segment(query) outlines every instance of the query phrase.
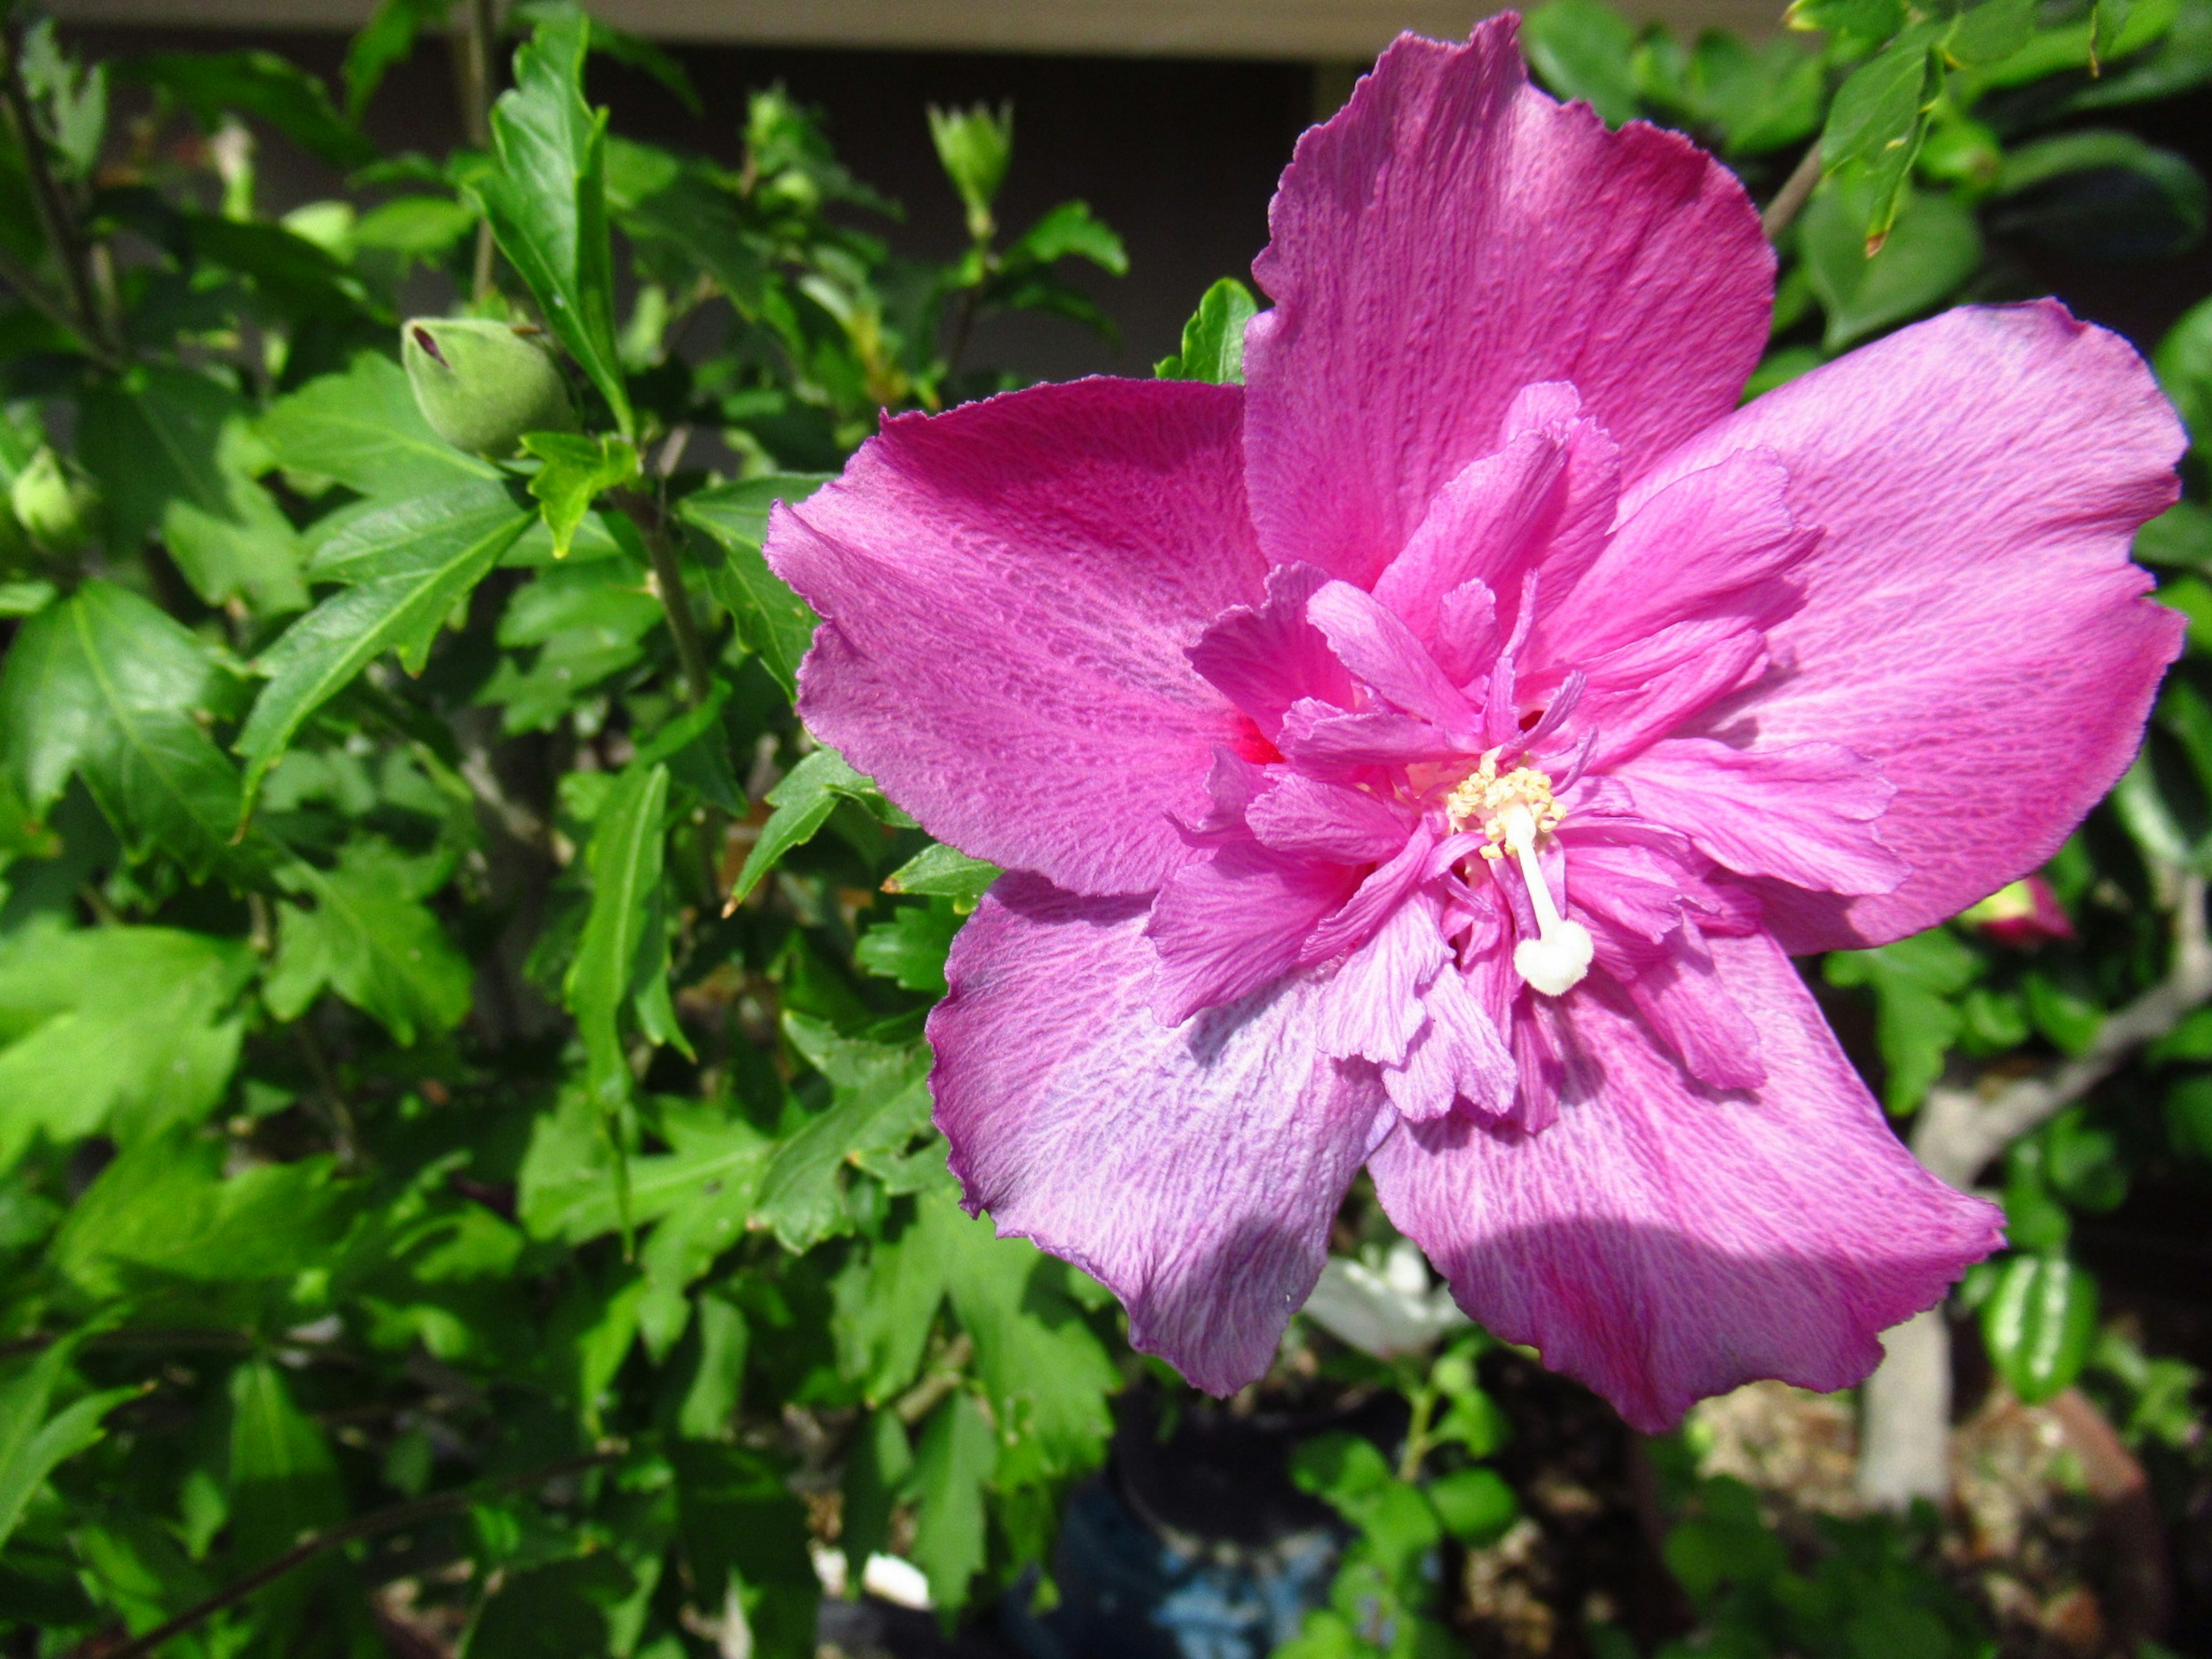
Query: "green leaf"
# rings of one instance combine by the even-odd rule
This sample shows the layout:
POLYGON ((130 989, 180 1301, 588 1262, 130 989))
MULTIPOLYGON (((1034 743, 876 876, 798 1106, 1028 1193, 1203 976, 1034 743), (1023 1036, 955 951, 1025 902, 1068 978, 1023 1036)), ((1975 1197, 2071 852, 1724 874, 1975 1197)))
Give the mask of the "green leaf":
POLYGON ((887 893, 946 897, 953 901, 955 911, 963 914, 972 911, 980 898, 1002 872, 999 866, 969 857, 947 844, 933 843, 898 868, 881 884, 887 893))
POLYGON ((1828 317, 1823 344, 1829 352, 1941 303, 1972 275, 1980 262, 1982 242, 1972 212, 1954 196, 1923 192, 1910 198, 1879 252, 1868 257, 1857 220, 1845 204, 1845 192, 1829 185, 1815 194, 1800 226, 1800 244, 1813 285, 1828 317))
POLYGON ((1207 289, 1193 317, 1184 325, 1179 355, 1159 362, 1154 372, 1158 378, 1196 380, 1214 384, 1242 384, 1245 328, 1257 312, 1257 302, 1249 289, 1234 278, 1222 278, 1207 289))
POLYGON ((2004 1261, 1994 1288, 1979 1310, 1984 1345, 1999 1375, 2023 1401, 2033 1405, 2048 1400, 2072 1383, 2087 1358, 2096 1334, 2098 1294, 2094 1279, 2063 1255, 2017 1255, 2004 1261))
POLYGON ((2153 363, 2159 382, 2187 426, 2194 446, 2201 447, 2212 439, 2212 297, 2195 304, 2163 337, 2153 355, 2153 363))
POLYGON ((497 641, 507 647, 540 647, 528 667, 505 659, 477 696, 479 702, 505 705, 503 724, 508 732, 550 729, 603 679, 629 668, 643 657, 645 637, 665 621, 665 612, 642 563, 616 556, 544 569, 534 581, 514 591, 497 628, 497 641))
POLYGON ((446 197, 418 196, 395 198, 370 209, 356 222, 351 237, 356 249, 387 252, 409 259, 438 260, 480 222, 478 214, 468 206, 446 197))
POLYGON ((232 1371, 229 1387, 231 1413, 228 1474, 232 1504, 233 1548, 240 1561, 258 1564, 274 1558, 307 1534, 339 1518, 344 1512, 343 1497, 333 1455, 321 1431, 295 1401, 283 1370, 264 1357, 246 1361, 232 1371))
POLYGON ((301 609, 307 603, 297 536, 282 510, 243 465, 250 430, 249 410, 238 394, 206 376, 187 369, 156 365, 134 368, 125 380, 87 393, 82 405, 78 457, 100 483, 106 510, 108 544, 118 555, 136 553, 149 534, 158 534, 200 599, 212 606, 243 596, 264 612, 301 609))
POLYGON ((442 1035, 458 1025, 471 1007, 471 966, 422 901, 444 884, 450 861, 437 855, 411 859, 377 836, 361 836, 342 846, 337 867, 325 872, 305 863, 290 866, 280 878, 289 890, 313 905, 286 904, 281 912, 278 951, 264 989, 269 1006, 280 1019, 291 1020, 304 1013, 325 986, 384 1024, 398 1044, 410 1048, 422 1034, 442 1035))
POLYGON ((1626 17, 1599 0, 1552 0, 1524 15, 1522 36, 1530 64, 1547 85, 1562 97, 1586 100, 1610 126, 1619 126, 1638 114, 1638 106, 1631 59, 1636 46, 1636 28, 1626 17))
POLYGON ((356 124, 387 73, 410 57, 420 30, 443 21, 453 0, 380 0, 373 13, 349 44, 340 75, 346 89, 346 114, 356 124))
MULTIPOLYGON (((2195 501, 2182 501, 2143 525, 2136 538, 2132 553, 2136 561, 2205 573, 2212 571, 2212 509, 2195 501)), ((2212 399, 2208 399, 2207 414, 2212 414, 2212 399)))
POLYGON ((890 1044, 840 1036, 825 1023, 787 1011, 783 1028, 800 1053, 832 1085, 831 1103, 780 1146, 761 1183, 755 1215, 788 1251, 802 1251, 851 1224, 840 1198, 839 1171, 875 1152, 897 1152, 928 1126, 931 1102, 927 1085, 928 1051, 921 1043, 890 1044))
POLYGON ((258 434, 277 466, 334 480, 367 495, 426 495, 501 476, 491 463, 459 450, 438 437, 422 417, 403 368, 380 354, 363 351, 344 372, 321 376, 273 404, 259 421, 258 434))
POLYGON ((1447 1532, 1468 1547, 1479 1548, 1496 1541, 1519 1516, 1517 1500, 1511 1487, 1494 1469, 1474 1467, 1440 1476, 1427 1486, 1425 1493, 1447 1532))
POLYGON ((544 463, 528 483, 529 493, 539 501, 542 516, 551 535, 555 558, 566 558, 577 528, 599 493, 629 483, 639 476, 639 459, 635 447, 624 439, 608 435, 589 436, 556 433, 526 434, 521 447, 544 463))
POLYGON ((1001 271, 1018 275, 1024 266, 1048 266, 1064 258, 1079 257, 1115 276, 1126 275, 1129 265, 1125 246, 1117 233, 1093 215, 1085 202, 1073 200, 1058 204, 1038 218, 1012 242, 1000 257, 1001 271))
MULTIPOLYGON (((691 1593, 699 1603, 719 1609, 732 1594, 742 1609, 757 1654, 811 1655, 821 1589, 807 1549, 807 1511, 784 1480, 784 1474, 753 1448, 693 1440, 678 1443, 669 1459, 674 1468, 678 1526, 690 1571, 691 1593)), ((563 1657, 579 1650, 564 1644, 563 1657)))
POLYGON ((2104 1022, 2104 1011, 2091 1001, 2065 989, 2042 973, 2030 973, 2021 983, 2027 1011, 2037 1030, 2063 1052, 2070 1055, 2082 1054, 2094 1044, 2104 1022))
POLYGON ((263 119, 320 160, 348 171, 376 160, 376 149, 361 131, 337 114, 323 82, 276 53, 265 50, 227 52, 155 52, 124 60, 116 66, 119 77, 156 87, 193 115, 204 130, 212 131, 227 113, 238 112, 263 119))
POLYGON ((199 879, 215 872, 236 884, 258 878, 274 856, 266 838, 234 839, 241 801, 238 773, 207 734, 194 711, 221 705, 220 674, 195 637, 145 599, 104 582, 88 582, 74 595, 23 623, 0 678, 0 741, 15 787, 33 811, 42 812, 58 798, 71 775, 81 776, 136 860, 161 849, 199 879))
POLYGON ((726 1297, 709 1290, 696 1296, 697 1358, 676 1411, 677 1432, 684 1438, 720 1440, 729 1435, 739 1407, 750 1340, 749 1328, 741 1309, 726 1297))
POLYGON ((626 769, 599 815, 588 854, 592 897, 582 939, 564 982, 564 994, 586 1044, 590 1093, 602 1112, 617 1111, 630 1097, 631 1076, 620 1032, 621 1012, 635 998, 665 982, 666 947, 659 915, 668 768, 658 763, 626 769))
POLYGON ((2169 1141, 2177 1155, 2212 1163, 2212 1075, 2201 1073, 2180 1079, 2169 1089, 2165 1103, 2165 1120, 2169 1141))
POLYGON ((129 1145, 175 1124, 198 1122, 220 1101, 236 1061, 244 1028, 234 1005, 253 970, 252 953, 241 943, 164 928, 115 927, 75 933, 35 925, 0 939, 0 1169, 11 1168, 36 1136, 65 1147, 98 1133, 129 1145))
POLYGON ((1882 1097, 1893 1115, 1914 1111, 1942 1072, 1946 1054, 1960 1035, 1961 1018, 1954 1000, 1981 972, 1981 960, 1950 932, 1940 927, 1869 951, 1832 952, 1826 960, 1826 975, 1832 986, 1872 988, 1877 1001, 1876 1035, 1887 1072, 1882 1097))
POLYGON ((2035 0, 1984 0, 1959 13, 1945 33, 1941 50, 1954 64, 1969 65, 1996 62, 2008 57, 2026 45, 2035 27, 2035 0))
POLYGON ((1823 169, 1831 174, 1855 162, 1876 170, 1893 164, 1891 158, 1908 146, 1919 119, 1928 76, 1928 56, 1925 44, 1908 37, 1890 46, 1852 71, 1836 93, 1821 137, 1823 169))
POLYGON ((82 1340, 81 1336, 53 1343, 0 1387, 0 1545, 12 1534, 33 1497, 57 1466, 96 1443, 103 1436, 102 1419, 118 1405, 140 1395, 140 1389, 127 1387, 92 1393, 49 1415, 51 1400, 82 1340))
MULTIPOLYGON (((588 51, 644 73, 659 83, 691 115, 697 118, 703 110, 698 94, 682 64, 643 38, 612 26, 601 18, 591 16, 588 51)), ((522 0, 510 15, 512 21, 533 27, 548 15, 573 9, 568 0, 522 0)))
POLYGON ((986 1560, 985 1490, 997 1467, 999 1446, 991 1426, 971 1396, 957 1392, 933 1412, 924 1426, 908 1483, 919 1504, 912 1558, 929 1582, 932 1601, 939 1607, 956 1610, 967 1603, 969 1584, 986 1560))
POLYGON ((1012 140, 1012 108, 1006 103, 995 113, 981 104, 965 110, 949 110, 933 105, 927 108, 928 128, 939 163, 964 204, 969 236, 978 242, 988 241, 994 231, 992 207, 1011 162, 1012 140))
POLYGON ((854 963, 869 974, 894 981, 903 988, 935 997, 944 995, 948 989, 944 968, 951 941, 964 918, 951 902, 898 908, 890 920, 870 927, 855 945, 854 963))
POLYGON ((897 1496, 908 1483, 914 1459, 904 1424, 894 1411, 872 1413, 854 1438, 843 1475, 839 1546, 846 1559, 849 1583, 860 1583, 869 1555, 889 1548, 897 1496))
POLYGON ((1994 233, 2032 236, 2057 252, 2103 261, 2153 258, 2180 252, 2201 239, 2207 221, 2208 195, 2205 179, 2188 160, 2170 150, 2156 148, 2124 131, 2087 128, 2018 146, 2007 153, 1985 212, 1994 233))
POLYGON ((714 542, 724 556, 720 561, 706 560, 709 592, 732 617, 740 640, 762 662, 789 696, 796 694, 796 672, 819 620, 808 606, 769 568, 762 552, 770 507, 777 501, 799 501, 828 480, 825 474, 772 474, 699 492, 684 499, 677 510, 680 517, 714 542))
POLYGON ((500 248, 528 284, 550 327, 605 396, 624 436, 633 435, 634 419, 616 343, 611 265, 604 179, 605 113, 590 109, 582 94, 582 70, 591 31, 589 20, 577 10, 550 9, 540 14, 533 40, 515 55, 515 87, 501 97, 490 117, 499 167, 471 181, 490 217, 500 248))
POLYGON ((237 747, 247 762, 245 802, 248 807, 268 773, 307 718, 386 650, 395 651, 408 671, 420 673, 439 630, 532 521, 499 483, 486 481, 395 502, 361 516, 318 548, 313 568, 314 575, 349 585, 296 623, 263 655, 258 666, 270 677, 240 734, 237 747))
POLYGON ((809 753, 764 798, 774 809, 748 855, 727 902, 732 908, 742 902, 789 851, 811 839, 828 820, 839 799, 864 799, 874 791, 872 781, 852 769, 835 750, 823 746, 809 753))

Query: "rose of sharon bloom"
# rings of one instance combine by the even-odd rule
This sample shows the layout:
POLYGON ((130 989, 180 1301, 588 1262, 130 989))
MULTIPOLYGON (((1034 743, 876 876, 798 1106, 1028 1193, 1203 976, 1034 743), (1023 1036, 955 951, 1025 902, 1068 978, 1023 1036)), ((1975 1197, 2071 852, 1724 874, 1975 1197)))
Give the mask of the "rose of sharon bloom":
POLYGON ((1881 1329, 1926 1308, 2000 1239, 1998 1213, 1921 1170, 1844 1060, 1788 956, 1890 941, 1952 915, 2045 860, 2124 767, 2183 628, 2126 558, 2132 532, 2174 498, 2179 427, 2132 349, 2051 304, 1951 312, 1735 407, 1767 336, 1774 262, 1732 175, 1679 137, 1559 105, 1528 85, 1509 17, 1456 46, 1401 38, 1336 118, 1304 136, 1273 204, 1243 387, 1095 378, 889 422, 833 484, 773 520, 769 558, 825 618, 801 675, 804 718, 944 841, 1008 868, 957 938, 931 1035, 938 1115, 971 1208, 1089 1270, 1126 1304, 1132 1340, 1217 1393, 1256 1378, 1321 1269, 1330 1218, 1363 1163, 1391 1220, 1424 1248, 1470 1316, 1595 1388, 1642 1429, 1671 1424, 1695 1398, 1766 1376, 1829 1390, 1871 1370, 1881 1329))

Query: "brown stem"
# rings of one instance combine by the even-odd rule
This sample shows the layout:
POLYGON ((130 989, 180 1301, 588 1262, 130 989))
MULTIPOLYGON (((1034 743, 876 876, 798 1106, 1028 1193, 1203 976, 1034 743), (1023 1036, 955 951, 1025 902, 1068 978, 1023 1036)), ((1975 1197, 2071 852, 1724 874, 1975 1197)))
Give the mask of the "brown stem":
POLYGON ((76 221, 56 179, 21 73, 21 22, 20 14, 11 11, 4 23, 4 63, 0 63, 0 97, 26 166, 26 171, 41 224, 64 277, 76 319, 72 328, 91 344, 103 362, 112 365, 119 357, 100 308, 83 244, 77 234, 76 221))
POLYGON ((1820 142, 1816 140, 1808 149, 1761 215, 1761 228, 1769 240, 1774 242, 1796 217, 1820 182, 1822 169, 1820 142))
POLYGON ((343 1544, 465 1510, 491 1496, 542 1485, 554 1479, 603 1463, 623 1454, 627 1448, 617 1443, 595 1451, 563 1459, 539 1468, 404 1504, 313 1533, 276 1558, 152 1630, 116 1648, 105 1648, 96 1635, 73 1650, 68 1659, 143 1659, 176 1637, 327 1551, 343 1544))
POLYGON ((626 489, 616 493, 616 501, 637 526, 648 554, 655 584, 665 611, 690 701, 695 706, 704 703, 712 694, 714 682, 710 659, 692 609, 662 507, 658 501, 638 491, 626 489))
MULTIPOLYGON (((489 150, 492 142, 489 116, 498 80, 497 46, 498 40, 497 0, 467 0, 465 26, 457 32, 457 73, 465 137, 471 146, 489 150)), ((471 288, 474 299, 481 304, 495 292, 495 242, 489 218, 478 225, 474 254, 471 288)))

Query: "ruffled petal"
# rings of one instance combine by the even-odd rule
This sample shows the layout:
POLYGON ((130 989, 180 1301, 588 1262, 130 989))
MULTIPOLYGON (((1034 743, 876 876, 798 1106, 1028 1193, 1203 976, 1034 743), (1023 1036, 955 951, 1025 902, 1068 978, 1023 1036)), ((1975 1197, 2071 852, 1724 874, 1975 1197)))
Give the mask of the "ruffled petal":
POLYGON ((1329 972, 1319 989, 1315 1041, 1323 1053, 1342 1059, 1366 1059, 1388 1066, 1403 1063, 1409 1045, 1426 1021, 1421 994, 1442 969, 1449 951, 1438 930, 1438 905, 1416 897, 1400 906, 1366 942, 1329 972))
POLYGON ((1791 507, 1827 536, 1791 576, 1804 591, 1803 605, 1768 633, 1779 670, 1709 712, 1706 728, 1760 749, 1821 740, 1862 755, 1898 787, 1879 834, 1912 873, 1891 892, 1842 899, 1774 885, 1768 915, 1792 953, 1875 945, 1929 927, 2039 865, 2118 777, 2135 751, 2162 670, 2181 649, 2182 618, 2145 598, 2151 580, 2127 560, 2134 530, 2174 500, 2182 428, 2131 347, 2050 303, 1958 310, 1893 334, 1766 395, 1668 458, 1632 495, 1642 495, 1733 452, 1755 447, 1778 454, 1790 472, 1791 507))
POLYGON ((1371 1142, 1382 1096, 1367 1066, 1340 1066, 1312 1047, 1313 988, 1300 978, 1172 1031, 1158 1025, 1146 1006, 1152 963, 1141 901, 1077 899, 1031 878, 1009 877, 997 884, 957 938, 947 971, 952 990, 929 1018, 936 1112, 970 1210, 989 1210, 1000 1233, 1029 1237, 1107 1283, 1128 1308, 1132 1345, 1164 1357, 1200 1388, 1228 1395, 1263 1373, 1288 1319, 1319 1277, 1330 1219, 1371 1142))
POLYGON ((1775 748, 1737 749, 1706 738, 1656 743, 1612 775, 1627 786, 1641 815, 1680 830, 1712 859, 1744 875, 1772 877, 1805 889, 1842 894, 1877 894, 1893 891, 1909 873, 1909 867, 1881 843, 1878 823, 1896 793, 1895 787, 1858 756, 1838 744, 1814 743, 1775 748))
POLYGON ((1004 395, 933 417, 902 416, 862 447, 841 478, 771 520, 769 561, 825 619, 801 673, 800 711, 809 726, 940 837, 972 854, 1091 892, 1150 890, 1189 856, 1171 818, 1200 817, 1212 749, 1249 734, 1237 710, 1191 668, 1186 652, 1224 608, 1261 598, 1265 573, 1243 505, 1237 389, 1186 383, 1095 380, 1004 395))
POLYGON ((1403 848, 1413 823, 1408 811, 1361 791, 1291 773, 1276 776, 1244 809, 1245 823, 1263 845, 1281 853, 1354 864, 1390 859, 1403 848))
POLYGON ((1308 603, 1308 618, 1327 638, 1334 653, 1358 679, 1396 708, 1451 730, 1471 730, 1479 723, 1476 712, 1440 670, 1425 646, 1403 621, 1367 592, 1342 581, 1331 581, 1316 591, 1308 603))
POLYGON ((1419 994, 1425 1019, 1401 1064, 1384 1066, 1381 1079, 1398 1114, 1416 1122, 1442 1117, 1462 1101, 1479 1112, 1499 1116, 1511 1109, 1518 1079, 1516 1063, 1475 992, 1456 964, 1445 965, 1419 994))
POLYGON ((1584 105, 1561 106, 1528 85, 1511 17, 1485 21, 1463 46, 1401 36, 1337 116, 1302 137, 1270 211, 1271 241, 1254 272, 1275 302, 1246 331, 1249 482, 1262 544, 1274 560, 1304 559, 1364 587, 1400 550, 1449 479, 1501 445, 1503 419, 1521 389, 1538 382, 1571 381, 1589 412, 1621 447, 1630 471, 1729 410, 1762 351, 1767 331, 1774 263, 1753 210, 1734 177, 1683 138, 1636 122, 1613 134, 1584 105))
POLYGON ((1767 1083, 1753 1094, 1716 1094, 1693 1084, 1652 1045, 1638 1015, 1593 980, 1568 1001, 1567 1099, 1556 1122, 1540 1134, 1486 1128, 1463 1116, 1395 1131, 1369 1164, 1385 1210, 1449 1277, 1461 1307, 1501 1338, 1538 1346, 1546 1362, 1602 1393, 1632 1425, 1654 1433, 1672 1426, 1694 1400, 1768 1376, 1825 1392, 1859 1382, 1881 1358, 1877 1332, 1934 1304, 1966 1267, 2002 1243, 1999 1212, 1945 1186, 1914 1162, 1838 1049, 1808 992, 1770 938, 1713 940, 1713 958, 1733 1000, 1760 1031, 1767 1083))
POLYGON ((1277 853, 1249 840, 1228 842, 1181 869, 1159 890, 1146 930, 1158 957, 1152 1003, 1160 1021, 1177 1025, 1200 1010, 1242 999, 1286 972, 1297 961, 1301 945, 1323 920, 1341 907, 1358 886, 1359 871, 1347 865, 1277 853))
POLYGON ((1194 669, 1249 716, 1271 741, 1277 734, 1286 710, 1302 701, 1348 707, 1352 700, 1352 680, 1322 635, 1306 619, 1306 601, 1330 579, 1314 566, 1291 563, 1269 571, 1264 603, 1233 607, 1214 621, 1188 653, 1194 669))

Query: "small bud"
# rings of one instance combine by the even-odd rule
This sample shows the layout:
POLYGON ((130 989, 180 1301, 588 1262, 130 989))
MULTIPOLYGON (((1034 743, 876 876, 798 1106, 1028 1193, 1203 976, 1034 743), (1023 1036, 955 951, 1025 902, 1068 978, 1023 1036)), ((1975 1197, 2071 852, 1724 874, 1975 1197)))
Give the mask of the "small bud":
POLYGON ((41 447, 9 484, 9 504, 15 520, 41 551, 52 553, 70 550, 86 539, 96 497, 88 484, 71 475, 51 447, 41 447))
POLYGON ((554 353, 536 334, 502 321, 472 319, 418 319, 402 325, 403 359, 418 407, 433 430, 454 447, 494 459, 513 456, 523 434, 536 431, 575 431, 580 422, 554 353))
POLYGON ((1999 942, 2019 948, 2030 948, 2052 939, 2071 939, 2075 934, 2069 918, 2049 882, 2038 874, 2012 883, 1965 911, 1960 919, 1999 942))

